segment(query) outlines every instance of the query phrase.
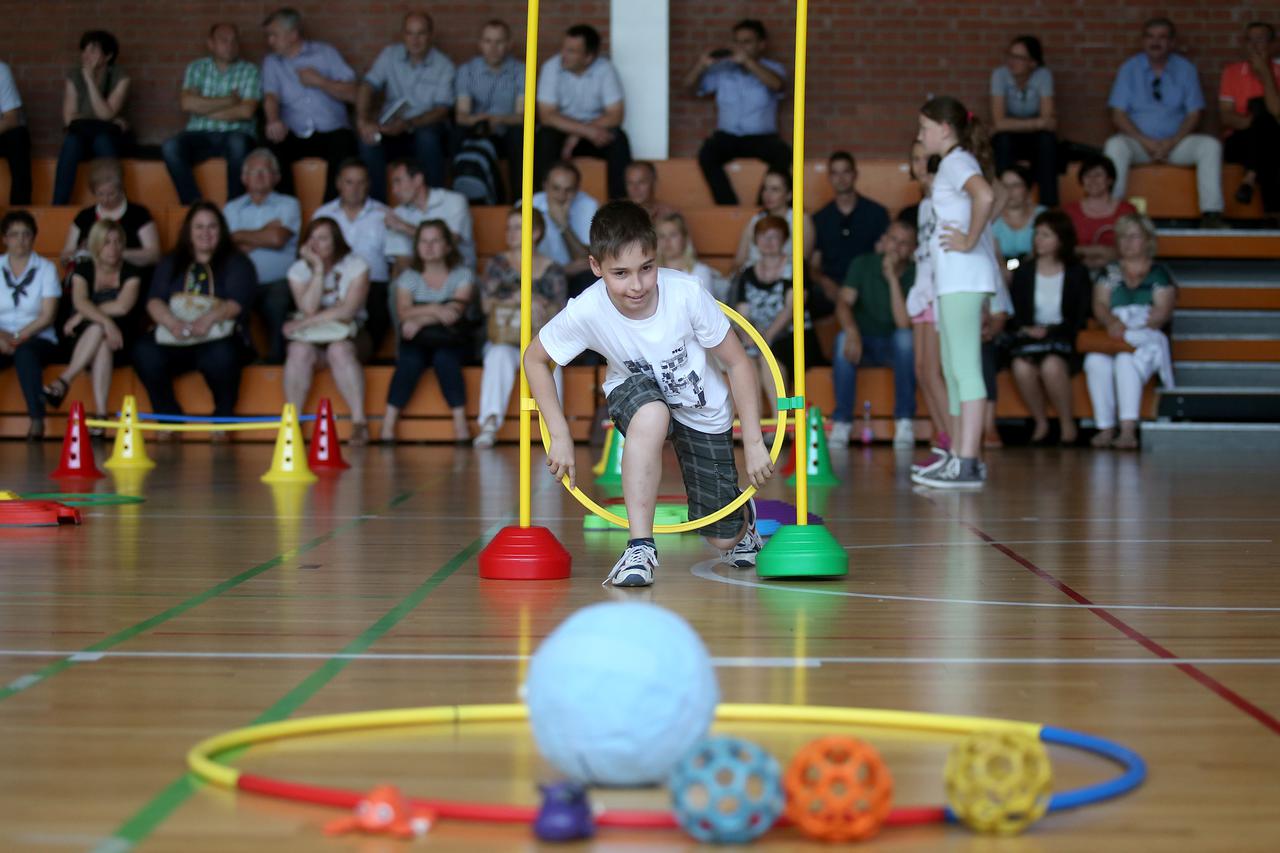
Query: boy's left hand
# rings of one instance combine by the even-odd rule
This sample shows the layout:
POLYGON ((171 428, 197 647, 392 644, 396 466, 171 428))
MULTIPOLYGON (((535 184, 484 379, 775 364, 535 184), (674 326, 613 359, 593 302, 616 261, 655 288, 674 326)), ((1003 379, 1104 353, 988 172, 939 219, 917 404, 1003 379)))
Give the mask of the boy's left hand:
POLYGON ((759 488, 763 486, 773 474, 774 466, 762 437, 746 443, 745 442, 744 451, 747 475, 751 485, 759 488))

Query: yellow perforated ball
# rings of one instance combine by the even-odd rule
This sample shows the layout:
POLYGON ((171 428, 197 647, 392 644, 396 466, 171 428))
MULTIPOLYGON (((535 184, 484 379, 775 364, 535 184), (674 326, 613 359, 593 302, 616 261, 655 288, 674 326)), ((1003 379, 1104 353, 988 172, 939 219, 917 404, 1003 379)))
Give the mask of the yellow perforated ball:
POLYGON ((978 832, 1005 835, 1013 835, 1021 832, 1045 814, 1048 807, 1052 785, 1052 771, 1047 751, 1039 740, 1021 733, 976 733, 955 747, 949 756, 945 770, 945 782, 948 802, 952 810, 963 823, 978 832))

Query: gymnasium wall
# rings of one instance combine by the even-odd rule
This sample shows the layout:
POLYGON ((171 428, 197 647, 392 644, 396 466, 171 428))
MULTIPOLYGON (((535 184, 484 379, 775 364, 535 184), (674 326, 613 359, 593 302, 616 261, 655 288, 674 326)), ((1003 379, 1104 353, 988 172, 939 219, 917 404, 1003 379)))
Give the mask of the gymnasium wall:
MULTIPOLYGON (((1168 14, 1178 23, 1182 48, 1199 66, 1208 102, 1214 106, 1221 65, 1236 58, 1243 24, 1257 17, 1280 25, 1280 0, 1168 0, 1162 4, 1108 0, 924 0, 889 2, 862 0, 812 0, 810 14, 807 149, 811 157, 845 146, 864 156, 900 156, 914 133, 915 109, 928 93, 954 93, 986 113, 988 76, 1013 34, 1038 34, 1057 77, 1063 134, 1078 141, 1100 143, 1108 132, 1104 101, 1116 66, 1137 47, 1141 21, 1153 14, 1168 14)), ((133 74, 134 86, 129 115, 142 142, 158 143, 182 127, 176 94, 185 64, 202 53, 209 23, 227 19, 240 25, 246 56, 259 61, 265 49, 259 23, 278 4, 259 0, 0 0, 0 59, 10 63, 25 101, 37 156, 54 156, 60 141, 60 110, 63 73, 77 61, 77 41, 84 28, 110 29, 122 42, 120 63, 133 74)), ((747 14, 763 19, 770 30, 773 55, 789 66, 793 57, 794 3, 783 0, 671 0, 671 81, 675 88, 699 51, 728 41, 731 23, 747 14)), ((397 37, 402 12, 420 5, 361 0, 295 0, 310 36, 335 43, 357 71, 365 71, 382 46, 397 37)), ((423 3, 437 21, 437 44, 458 63, 472 56, 480 23, 495 14, 511 23, 518 46, 523 44, 526 6, 514 0, 423 3)), ((557 48, 562 30, 579 20, 596 24, 608 42, 608 0, 547 0, 543 5, 539 52, 544 58, 557 48)), ((712 104, 672 91, 671 156, 691 156, 714 124, 712 104)), ((785 135, 790 136, 791 98, 782 106, 785 135)))

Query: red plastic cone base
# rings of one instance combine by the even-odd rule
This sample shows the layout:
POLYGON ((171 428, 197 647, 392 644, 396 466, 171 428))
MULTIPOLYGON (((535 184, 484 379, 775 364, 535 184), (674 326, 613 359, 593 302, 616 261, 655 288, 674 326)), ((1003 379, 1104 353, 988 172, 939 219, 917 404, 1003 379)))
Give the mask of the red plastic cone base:
POLYGON ((59 465, 50 476, 59 479, 96 479, 104 476, 96 466, 93 455, 92 444, 85 421, 83 403, 75 402, 71 406, 67 421, 67 426, 59 465))
POLYGON ((0 527, 13 526, 57 526, 61 524, 81 525, 81 516, 78 510, 52 500, 14 500, 0 502, 0 527))
POLYGON ((350 465, 343 459, 331 404, 328 398, 322 398, 319 405, 309 452, 308 464, 312 471, 339 471, 348 469, 350 465))
POLYGON ((570 577, 572 557, 550 530, 544 527, 527 527, 510 526, 502 529, 482 551, 479 556, 479 577, 487 579, 516 580, 558 580, 570 577))

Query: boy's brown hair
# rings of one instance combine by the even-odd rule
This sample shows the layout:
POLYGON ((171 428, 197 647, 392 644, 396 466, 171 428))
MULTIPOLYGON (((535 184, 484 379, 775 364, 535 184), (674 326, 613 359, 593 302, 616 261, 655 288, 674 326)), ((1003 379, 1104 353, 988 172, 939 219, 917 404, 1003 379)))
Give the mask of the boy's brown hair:
POLYGON ((616 258, 628 247, 637 243, 647 251, 656 252, 657 242, 656 232, 650 216, 642 207, 626 200, 616 200, 607 203, 599 208, 593 217, 589 237, 589 254, 601 267, 605 267, 607 258, 616 258))

